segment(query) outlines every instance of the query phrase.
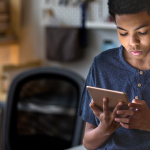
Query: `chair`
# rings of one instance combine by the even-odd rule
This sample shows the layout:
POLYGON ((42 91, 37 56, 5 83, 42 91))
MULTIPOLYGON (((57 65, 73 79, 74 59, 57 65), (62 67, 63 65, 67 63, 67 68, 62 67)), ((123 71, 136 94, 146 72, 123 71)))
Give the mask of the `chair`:
POLYGON ((3 150, 61 150, 76 146, 81 144, 82 132, 84 124, 81 118, 77 116, 77 112, 79 101, 85 81, 78 75, 70 71, 60 68, 42 67, 40 68, 34 69, 26 71, 16 76, 12 82, 9 89, 8 94, 4 115, 3 138, 2 144, 3 146, 3 150))

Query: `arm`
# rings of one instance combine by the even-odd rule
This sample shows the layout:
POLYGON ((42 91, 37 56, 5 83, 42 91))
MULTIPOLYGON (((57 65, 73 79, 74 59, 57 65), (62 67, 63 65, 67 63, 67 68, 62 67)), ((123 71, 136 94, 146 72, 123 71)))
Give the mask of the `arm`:
POLYGON ((90 106, 93 111, 93 112, 98 119, 100 120, 100 124, 97 127, 88 123, 86 123, 85 132, 83 142, 84 146, 89 150, 93 150, 98 148, 102 146, 107 140, 111 135, 114 132, 120 127, 120 124, 113 120, 117 116, 116 111, 119 110, 120 106, 124 104, 122 102, 118 103, 113 112, 110 111, 108 107, 108 103, 107 99, 104 98, 103 103, 103 111, 102 111, 94 104, 93 100, 91 101, 90 106))
POLYGON ((84 147, 88 149, 89 150, 93 150, 97 149, 97 148, 102 146, 107 140, 107 139, 111 136, 103 133, 102 134, 100 130, 101 130, 99 126, 97 127, 93 125, 86 122, 85 132, 83 141, 84 147))

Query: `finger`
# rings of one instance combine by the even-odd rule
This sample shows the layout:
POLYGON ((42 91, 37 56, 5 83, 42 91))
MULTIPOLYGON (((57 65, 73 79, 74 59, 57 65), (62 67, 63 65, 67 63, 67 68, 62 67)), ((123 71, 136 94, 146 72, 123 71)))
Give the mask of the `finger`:
MULTIPOLYGON (((120 118, 127 118, 131 116, 123 113, 118 114, 117 112, 117 116, 120 118)), ((131 109, 128 105, 124 105, 120 107, 120 110, 131 110, 132 108, 131 109)), ((132 109, 134 110, 134 108, 132 109)))
POLYGON ((108 113, 110 111, 108 107, 108 99, 107 98, 103 98, 103 111, 104 113, 108 113))
POLYGON ((136 112, 132 109, 130 110, 118 110, 117 113, 119 115, 124 115, 127 116, 125 115, 129 116, 127 115, 134 116, 136 112))
POLYGON ((129 103, 128 106, 133 108, 136 109, 141 110, 142 109, 142 105, 137 103, 129 103))
POLYGON ((133 99, 132 102, 132 103, 143 104, 143 102, 146 102, 142 100, 133 99))
POLYGON ((90 105, 89 103, 89 105, 92 110, 98 110, 98 108, 95 104, 92 98, 90 105))
POLYGON ((129 124, 121 123, 120 121, 120 125, 125 128, 128 129, 135 129, 137 128, 133 125, 135 124, 129 124))
POLYGON ((114 117, 117 113, 116 114, 117 110, 118 110, 121 108, 119 107, 123 105, 123 102, 119 102, 116 106, 113 111, 113 113, 114 117))
POLYGON ((91 105, 89 105, 93 112, 96 117, 99 117, 102 112, 95 104, 93 100, 92 100, 90 104, 91 105))
POLYGON ((133 107, 129 107, 129 110, 134 110, 134 108, 133 107))
POLYGON ((134 123, 134 120, 136 119, 132 118, 115 118, 116 123, 117 122, 129 124, 134 123))
MULTIPOLYGON (((123 114, 125 115, 118 115, 120 119, 121 118, 127 118, 131 117, 131 115, 127 115, 123 114)), ((129 110, 134 110, 134 108, 133 107, 129 107, 129 110)))

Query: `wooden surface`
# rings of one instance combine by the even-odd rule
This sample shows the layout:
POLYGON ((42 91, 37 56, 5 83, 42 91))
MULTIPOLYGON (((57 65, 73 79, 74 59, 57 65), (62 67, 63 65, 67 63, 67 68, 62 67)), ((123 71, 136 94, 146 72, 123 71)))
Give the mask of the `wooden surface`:
POLYGON ((38 58, 37 60, 33 60, 30 62, 18 65, 19 64, 15 65, 0 65, 0 102, 5 102, 7 98, 7 92, 10 84, 12 80, 15 76, 23 71, 28 70, 26 69, 30 69, 41 66, 41 62, 38 58))
POLYGON ((3 65, 19 65, 20 63, 20 45, 18 43, 14 42, 15 43, 7 44, 0 44, 0 55, 1 53, 0 58, 0 64, 3 65))

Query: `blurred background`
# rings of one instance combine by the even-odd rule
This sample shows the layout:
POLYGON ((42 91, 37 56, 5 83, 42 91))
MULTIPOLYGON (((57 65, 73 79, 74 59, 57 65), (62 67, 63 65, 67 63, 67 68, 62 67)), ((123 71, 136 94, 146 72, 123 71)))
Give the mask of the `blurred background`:
POLYGON ((94 57, 104 50, 113 47, 121 45, 118 40, 117 35, 115 24, 111 20, 108 13, 107 0, 90 0, 83 6, 82 4, 83 0, 15 0, 0 0, 0 64, 1 68, 0 73, 1 78, 0 85, 0 99, 5 99, 1 93, 3 91, 7 91, 7 90, 12 78, 18 73, 23 70, 27 68, 39 66, 48 66, 61 67, 66 68, 75 72, 79 74, 84 78, 86 78, 90 66, 92 62, 94 57), (72 41, 70 41, 66 38, 63 42, 67 50, 65 51, 61 43, 62 39, 65 35, 62 34, 72 34, 72 41), (80 44, 78 47, 74 47, 77 45, 77 40, 79 40, 80 44), (59 44, 61 44, 61 48, 59 48, 59 44), (81 54, 75 54, 78 53, 79 50, 81 54), (83 31, 78 31, 79 28, 83 31), (75 55, 73 56, 66 56, 68 55, 75 55), (62 56, 59 56, 61 52, 62 56), (59 29, 58 26, 60 31, 55 31, 59 29), (80 37, 77 35, 80 34, 80 37))
POLYGON ((26 70, 43 66, 46 67, 50 67, 63 68, 71 71, 79 75, 85 80, 94 57, 103 51, 112 48, 120 46, 120 43, 117 37, 116 27, 112 19, 108 13, 107 0, 0 0, 0 100, 2 104, 6 102, 9 87, 12 80, 20 73, 26 70))

